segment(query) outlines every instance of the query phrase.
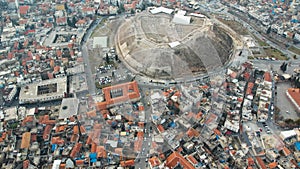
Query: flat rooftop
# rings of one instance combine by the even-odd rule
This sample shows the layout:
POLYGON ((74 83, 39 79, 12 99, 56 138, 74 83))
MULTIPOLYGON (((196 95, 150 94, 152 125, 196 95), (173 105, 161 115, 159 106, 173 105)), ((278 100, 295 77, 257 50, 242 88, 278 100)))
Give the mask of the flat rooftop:
POLYGON ((67 77, 59 77, 61 78, 57 78, 46 80, 36 83, 29 84, 21 88, 20 95, 19 93, 19 98, 20 102, 30 102, 45 101, 54 99, 60 97, 62 97, 67 90, 67 77))
POLYGON ((99 48, 97 47, 106 48, 108 47, 107 43, 108 41, 108 37, 107 36, 103 36, 101 37, 94 37, 93 42, 93 48, 99 48))
POLYGON ((64 98, 62 101, 62 103, 60 109, 59 115, 59 119, 63 119, 68 118, 74 115, 77 115, 78 111, 79 101, 79 99, 75 98, 64 98))

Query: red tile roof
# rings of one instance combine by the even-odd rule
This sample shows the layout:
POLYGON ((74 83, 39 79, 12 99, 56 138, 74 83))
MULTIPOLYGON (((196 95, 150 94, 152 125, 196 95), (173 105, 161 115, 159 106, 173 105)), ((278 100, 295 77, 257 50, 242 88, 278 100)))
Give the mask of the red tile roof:
POLYGON ((29 160, 24 160, 23 163, 23 169, 27 169, 28 168, 30 163, 29 160))
POLYGON ((97 157, 100 158, 107 158, 107 154, 105 149, 104 146, 97 146, 96 150, 97 154, 97 157))
POLYGON ((160 165, 161 162, 160 161, 158 158, 158 157, 155 156, 151 158, 150 157, 149 162, 152 167, 152 168, 160 165))
POLYGON ((266 165, 265 164, 261 158, 260 157, 256 157, 256 159, 261 168, 262 169, 267 169, 266 165))
POLYGON ((29 10, 29 6, 25 5, 27 6, 20 6, 19 8, 20 14, 24 15, 27 14, 28 10, 29 10))
POLYGON ((33 122, 34 118, 34 116, 28 116, 24 118, 22 122, 22 126, 24 126, 28 123, 33 122))
POLYGON ((289 88, 288 91, 287 91, 290 96, 296 104, 300 107, 300 89, 298 88, 289 88))
POLYGON ((97 144, 96 143, 92 143, 91 146, 91 151, 90 149, 91 153, 95 153, 96 152, 97 144))
POLYGON ((173 152, 167 159, 166 162, 166 166, 170 167, 168 168, 174 168, 179 162, 184 168, 185 169, 195 169, 195 167, 185 159, 182 155, 177 152, 173 152))
POLYGON ((143 139, 144 135, 144 133, 140 131, 140 132, 137 133, 138 140, 139 139, 143 139))
POLYGON ((285 146, 284 145, 283 150, 284 154, 287 156, 289 156, 291 153, 291 151, 285 146))
POLYGON ((67 18, 65 17, 59 17, 61 18, 56 18, 56 23, 61 24, 66 23, 67 22, 67 18))
POLYGON ((73 128, 73 133, 75 134, 79 134, 79 129, 77 125, 76 124, 73 128))
POLYGON ((24 149, 28 149, 30 147, 31 133, 29 132, 25 132, 24 134, 23 132, 21 146, 20 148, 22 149, 26 148, 24 149))
POLYGON ((189 155, 188 158, 192 164, 193 163, 194 165, 198 164, 198 161, 191 155, 189 155))
POLYGON ((76 143, 72 150, 70 154, 71 159, 72 158, 76 157, 77 153, 79 153, 80 150, 82 146, 82 143, 76 143))
POLYGON ((64 131, 66 127, 65 125, 60 125, 62 126, 57 126, 56 129, 57 134, 59 132, 60 132, 64 131))
POLYGON ((165 131, 162 125, 160 123, 157 127, 158 129, 161 133, 165 131))
POLYGON ((187 133, 188 137, 198 137, 200 134, 198 131, 193 128, 191 128, 187 131, 186 135, 187 133))
POLYGON ((270 82, 272 81, 271 77, 270 72, 265 72, 264 75, 264 80, 270 82))
POLYGON ((268 165, 270 169, 276 168, 277 166, 277 162, 273 162, 268 165))
POLYGON ((64 140, 62 138, 58 137, 52 137, 51 142, 52 144, 56 144, 60 145, 64 144, 64 140))
POLYGON ((134 143, 134 151, 136 152, 138 152, 142 149, 142 145, 143 141, 141 140, 136 140, 134 143))
POLYGON ((76 160, 76 162, 75 162, 77 166, 81 166, 84 165, 84 160, 76 160))
POLYGON ((252 94, 252 89, 254 85, 254 83, 253 82, 249 82, 246 90, 246 94, 248 95, 252 94))
POLYGON ((46 126, 44 130, 43 137, 44 140, 48 140, 50 136, 50 134, 52 127, 51 125, 46 125, 46 126))
POLYGON ((120 84, 113 86, 103 88, 102 90, 104 94, 105 98, 105 102, 98 102, 97 104, 97 108, 100 110, 106 109, 108 105, 116 104, 118 103, 127 101, 131 99, 137 99, 140 97, 140 93, 138 87, 138 85, 136 81, 132 81, 134 82, 131 82, 120 84), (112 90, 116 90, 118 89, 122 90, 123 94, 122 96, 118 97, 112 98, 110 93, 111 93, 112 90))
POLYGON ((120 163, 122 167, 127 167, 135 165, 134 164, 134 160, 128 160, 126 161, 121 161, 121 163, 120 163))
POLYGON ((248 165, 254 165, 254 161, 253 158, 250 157, 246 160, 248 161, 248 165))

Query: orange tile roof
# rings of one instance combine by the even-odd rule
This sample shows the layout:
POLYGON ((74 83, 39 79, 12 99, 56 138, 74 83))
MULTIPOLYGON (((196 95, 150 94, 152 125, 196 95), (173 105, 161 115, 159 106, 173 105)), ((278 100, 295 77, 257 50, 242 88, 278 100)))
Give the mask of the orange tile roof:
POLYGON ((124 148, 115 148, 115 153, 121 155, 122 155, 123 149, 124 148))
POLYGON ((188 158, 190 161, 191 162, 195 165, 199 163, 198 162, 192 155, 189 155, 188 158))
POLYGON ((52 128, 52 126, 50 125, 46 125, 45 130, 44 128, 43 138, 44 140, 48 140, 50 136, 50 132, 52 128))
POLYGON ((95 153, 96 152, 97 144, 96 143, 92 143, 91 148, 91 153, 95 153))
POLYGON ((231 78, 236 78, 237 77, 237 73, 236 72, 232 72, 230 75, 231 78))
MULTIPOLYGON (((138 126, 141 128, 144 128, 144 122, 138 122, 138 126)), ((138 113, 137 112, 137 114, 138 114, 138 113)))
MULTIPOLYGON (((59 23, 57 24, 62 23, 66 23, 67 22, 67 18, 65 17, 59 17, 61 18, 56 18, 56 23, 59 23)), ((59 55, 58 56, 59 58, 59 55)))
POLYGON ((134 160, 128 160, 126 161, 121 161, 121 163, 120 163, 122 167, 127 167, 135 165, 134 164, 134 160))
POLYGON ((0 142, 2 142, 6 139, 7 133, 5 132, 3 132, 1 137, 0 138, 0 142))
POLYGON ((167 159, 166 162, 166 166, 171 167, 169 168, 174 168, 179 162, 184 168, 185 169, 195 169, 195 167, 185 159, 182 155, 177 152, 173 152, 167 159))
POLYGON ((270 169, 276 168, 277 166, 277 162, 273 162, 268 165, 270 169))
POLYGON ((196 115, 196 119, 200 119, 202 116, 203 114, 204 113, 200 112, 196 115))
POLYGON ((64 125, 60 125, 62 126, 57 126, 56 129, 56 133, 64 131, 66 126, 64 125))
POLYGON ((138 107, 139 111, 144 111, 145 107, 144 109, 144 106, 140 106, 138 107))
POLYGON ((104 146, 97 146, 96 150, 97 154, 97 157, 100 158, 107 158, 107 154, 105 149, 104 146))
POLYGON ((152 167, 152 168, 160 165, 161 163, 159 159, 155 156, 151 158, 150 157, 149 162, 152 167))
POLYGON ((28 116, 24 118, 22 122, 22 126, 24 126, 29 122, 33 122, 34 118, 34 116, 28 116))
POLYGON ((141 140, 136 140, 134 143, 134 151, 136 152, 138 152, 142 149, 142 145, 143 141, 141 140))
POLYGON ((85 135, 86 131, 85 127, 81 125, 80 127, 80 131, 83 135, 84 133, 85 135))
POLYGON ((37 134, 36 133, 32 133, 31 136, 31 142, 33 142, 37 141, 37 134))
POLYGON ((28 168, 30 163, 29 160, 24 160, 23 163, 23 169, 27 169, 28 168))
POLYGON ((272 81, 271 77, 270 72, 265 72, 264 75, 264 80, 270 82, 272 81))
POLYGON ((58 137, 52 137, 51 142, 53 144, 58 144, 59 145, 64 144, 64 140, 62 138, 58 137))
POLYGON ((84 164, 84 160, 76 160, 76 162, 75 162, 77 166, 80 166, 84 164))
POLYGON ((75 134, 79 134, 79 129, 77 125, 76 124, 73 128, 73 133, 75 134))
POLYGON ((139 139, 143 139, 144 135, 144 133, 140 131, 140 132, 137 133, 138 140, 139 139))
POLYGON ((134 82, 130 82, 117 85, 103 88, 102 90, 104 94, 105 98, 105 102, 98 102, 97 104, 97 108, 100 110, 106 109, 108 105, 116 104, 122 102, 127 101, 131 99, 136 99, 140 97, 140 93, 138 87, 138 85, 136 81, 132 81, 134 82), (111 90, 115 90, 117 89, 121 89, 123 93, 123 95, 119 97, 111 98, 111 90))
POLYGON ((61 163, 59 167, 59 169, 65 169, 66 168, 66 164, 65 163, 61 163))
POLYGON ((300 89, 298 88, 289 88, 287 92, 288 92, 288 93, 297 105, 300 107, 300 89))
POLYGON ((216 128, 213 130, 215 134, 220 136, 221 134, 221 132, 216 128))
POLYGON ((85 20, 81 19, 77 21, 76 24, 85 24, 87 22, 85 20))
POLYGON ((187 131, 187 135, 190 137, 198 137, 200 134, 198 131, 193 128, 191 128, 187 131))
POLYGON ((29 9, 29 6, 25 5, 27 6, 20 6, 19 9, 20 14, 24 15, 25 13, 26 15, 29 9))
POLYGON ((59 72, 60 70, 60 66, 55 66, 53 71, 55 72, 59 72))
POLYGON ((250 157, 246 160, 248 161, 248 165, 254 165, 254 161, 253 158, 250 157))
POLYGON ((78 140, 79 136, 80 135, 73 134, 71 137, 70 141, 72 142, 76 142, 78 140))
POLYGON ((289 156, 291 153, 291 151, 285 146, 284 145, 283 150, 284 154, 287 156, 289 156))
POLYGON ((254 83, 253 82, 249 82, 248 85, 247 89, 246 90, 246 94, 248 95, 252 94, 252 89, 254 85, 254 83))
POLYGON ((31 133, 29 132, 25 132, 24 134, 23 132, 21 146, 20 148, 23 149, 23 148, 28 149, 30 147, 31 133))
POLYGON ((256 157, 256 159, 261 168, 262 169, 267 169, 266 165, 265 164, 261 158, 260 157, 256 157))
POLYGON ((77 152, 78 154, 82 146, 82 143, 76 143, 72 150, 70 154, 70 157, 73 158, 77 155, 77 152))
POLYGON ((205 120, 205 124, 209 124, 214 121, 217 120, 217 115, 213 113, 210 113, 210 114, 206 121, 205 120))
POLYGON ((160 123, 157 127, 160 132, 164 132, 165 131, 162 125, 160 123))
POLYGON ((165 158, 165 156, 162 152, 159 156, 160 159, 164 160, 165 158))
POLYGON ((181 151, 182 153, 183 149, 180 145, 180 147, 178 147, 176 152, 180 153, 181 151))

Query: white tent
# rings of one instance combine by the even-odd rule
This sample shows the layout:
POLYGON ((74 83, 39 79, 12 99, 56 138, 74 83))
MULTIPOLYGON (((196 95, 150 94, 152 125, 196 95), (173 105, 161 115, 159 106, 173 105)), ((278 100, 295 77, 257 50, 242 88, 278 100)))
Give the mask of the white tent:
POLYGON ((169 45, 172 49, 173 48, 177 46, 180 45, 180 42, 177 41, 169 43, 169 45))
POLYGON ((293 130, 290 130, 286 131, 282 131, 280 134, 280 138, 283 140, 296 136, 296 132, 293 130))
POLYGON ((155 8, 149 11, 153 14, 157 14, 162 12, 163 13, 170 14, 175 10, 163 7, 157 7, 159 8, 155 8))
POLYGON ((177 14, 175 14, 173 20, 174 23, 187 25, 190 24, 191 20, 191 17, 189 16, 185 16, 177 14))

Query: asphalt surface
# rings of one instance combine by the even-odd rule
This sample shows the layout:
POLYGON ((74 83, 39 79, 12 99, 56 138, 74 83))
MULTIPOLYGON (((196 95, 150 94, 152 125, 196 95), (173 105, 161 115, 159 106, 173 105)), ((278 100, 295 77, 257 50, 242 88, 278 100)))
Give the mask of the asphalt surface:
POLYGON ((82 43, 82 49, 81 47, 82 52, 82 56, 84 60, 85 70, 86 77, 89 91, 91 95, 97 94, 96 93, 95 79, 92 73, 90 64, 89 57, 88 49, 86 45, 87 45, 86 43, 90 36, 93 31, 101 21, 103 19, 101 18, 97 20, 96 19, 95 24, 93 24, 89 30, 88 30, 83 38, 82 43))
POLYGON ((89 59, 88 50, 86 46, 86 45, 85 43, 82 47, 82 55, 84 60, 85 70, 86 77, 89 91, 91 95, 92 95, 96 94, 96 90, 95 81, 94 77, 92 73, 90 64, 89 59))

